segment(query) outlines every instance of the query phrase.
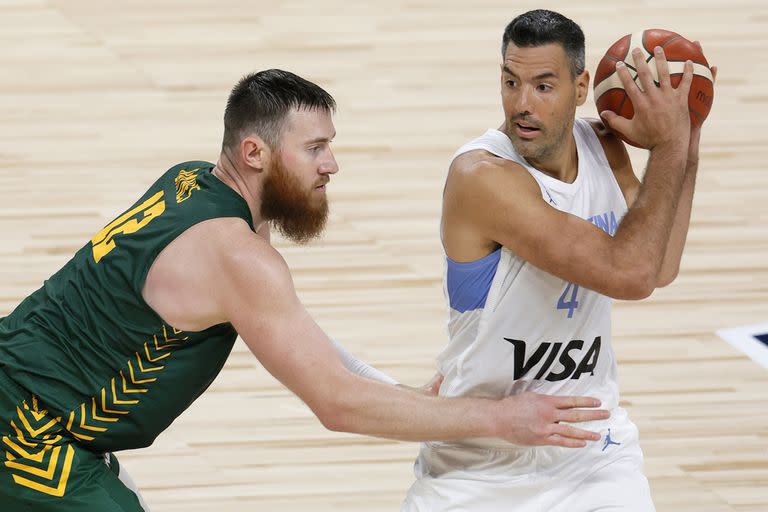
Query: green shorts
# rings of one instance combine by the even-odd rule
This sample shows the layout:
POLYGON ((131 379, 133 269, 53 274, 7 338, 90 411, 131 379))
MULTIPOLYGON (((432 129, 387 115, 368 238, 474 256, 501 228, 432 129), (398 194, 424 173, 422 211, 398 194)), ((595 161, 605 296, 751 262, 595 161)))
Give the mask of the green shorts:
POLYGON ((87 450, 68 434, 60 423, 39 406, 35 397, 23 390, 4 373, 0 366, 0 510, 4 512, 32 511, 37 512, 148 512, 142 505, 138 494, 124 483, 125 474, 121 480, 119 464, 113 454, 100 454, 87 450))

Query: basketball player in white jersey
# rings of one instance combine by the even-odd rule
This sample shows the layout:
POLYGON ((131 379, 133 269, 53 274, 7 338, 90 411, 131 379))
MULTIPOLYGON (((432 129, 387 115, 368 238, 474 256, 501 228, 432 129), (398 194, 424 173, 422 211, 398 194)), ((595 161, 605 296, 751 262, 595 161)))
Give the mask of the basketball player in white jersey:
POLYGON ((449 344, 437 361, 444 378, 439 395, 497 398, 530 391, 554 395, 587 395, 599 398, 611 414, 609 419, 580 425, 602 435, 582 448, 524 446, 488 438, 423 444, 415 468, 417 478, 403 504, 403 511, 535 511, 539 512, 654 511, 638 442, 638 431, 619 404, 616 360, 611 347, 611 299, 642 299, 676 278, 688 227, 697 165, 699 132, 692 133, 686 104, 694 67, 688 62, 679 88, 671 87, 668 66, 660 47, 654 54, 661 87, 655 87, 645 58, 634 52, 642 90, 633 82, 625 65, 616 69, 636 108, 631 122, 608 112, 602 117, 613 128, 650 150, 644 181, 636 179, 623 143, 596 120, 575 119, 576 107, 586 102, 590 74, 584 69, 584 35, 576 23, 552 11, 536 10, 517 17, 506 27, 502 45, 501 90, 505 119, 499 129, 492 129, 459 149, 451 165, 444 193, 442 236, 447 262, 445 286, 450 306, 449 344))

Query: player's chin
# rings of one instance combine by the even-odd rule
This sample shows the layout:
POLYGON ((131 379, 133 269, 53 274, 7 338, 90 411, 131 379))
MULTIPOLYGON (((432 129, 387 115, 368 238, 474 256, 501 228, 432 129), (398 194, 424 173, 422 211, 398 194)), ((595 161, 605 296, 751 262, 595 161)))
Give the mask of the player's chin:
POLYGON ((524 139, 516 137, 512 140, 513 146, 518 154, 523 157, 527 158, 536 156, 539 152, 539 146, 538 141, 534 141, 529 139, 524 139))

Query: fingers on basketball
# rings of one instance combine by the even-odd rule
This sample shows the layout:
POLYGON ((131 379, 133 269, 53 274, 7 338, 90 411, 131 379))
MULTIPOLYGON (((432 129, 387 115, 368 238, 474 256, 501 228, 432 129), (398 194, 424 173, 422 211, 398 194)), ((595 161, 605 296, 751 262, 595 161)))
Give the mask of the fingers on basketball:
POLYGON ((660 84, 654 48, 659 45, 663 50, 672 87, 677 88, 683 78, 686 60, 692 61, 693 69, 688 97, 689 114, 693 126, 699 126, 707 118, 713 102, 715 70, 710 68, 702 50, 701 45, 686 39, 677 33, 660 29, 650 29, 640 32, 624 36, 611 46, 601 60, 595 73, 594 90, 598 112, 609 110, 627 119, 632 119, 634 112, 632 100, 616 70, 616 62, 624 62, 631 77, 636 84, 638 80, 637 65, 631 54, 631 48, 640 47, 644 62, 648 62, 648 68, 655 84, 660 84))

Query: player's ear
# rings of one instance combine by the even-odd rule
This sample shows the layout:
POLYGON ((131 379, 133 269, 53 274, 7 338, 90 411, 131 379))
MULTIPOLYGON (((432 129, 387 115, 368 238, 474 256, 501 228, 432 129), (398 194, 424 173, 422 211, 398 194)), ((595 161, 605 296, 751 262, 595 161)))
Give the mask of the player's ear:
POLYGON ((590 79, 589 72, 585 69, 583 72, 575 77, 576 91, 576 96, 577 106, 580 106, 584 104, 587 98, 589 87, 589 83, 590 79))
POLYGON ((255 135, 244 137, 240 144, 240 155, 244 163, 255 170, 260 171, 264 169, 269 158, 269 154, 270 150, 268 145, 259 137, 255 135))

